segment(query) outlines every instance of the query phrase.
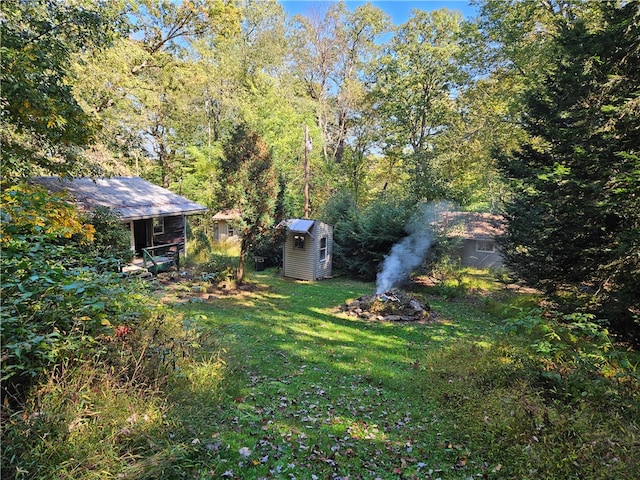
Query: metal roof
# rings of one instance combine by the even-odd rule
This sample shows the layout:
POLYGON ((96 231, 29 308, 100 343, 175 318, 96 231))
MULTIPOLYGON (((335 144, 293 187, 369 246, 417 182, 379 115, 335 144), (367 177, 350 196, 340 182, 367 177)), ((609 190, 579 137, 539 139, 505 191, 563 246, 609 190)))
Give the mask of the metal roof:
POLYGON ((70 180, 59 177, 35 177, 31 180, 53 192, 68 191, 80 208, 89 211, 101 206, 110 208, 124 220, 134 220, 183 214, 187 215, 206 212, 207 208, 139 177, 127 177, 93 178, 83 177, 70 180))
POLYGON ((308 234, 313 227, 315 222, 314 220, 304 219, 291 219, 288 226, 289 230, 295 233, 303 233, 308 234))

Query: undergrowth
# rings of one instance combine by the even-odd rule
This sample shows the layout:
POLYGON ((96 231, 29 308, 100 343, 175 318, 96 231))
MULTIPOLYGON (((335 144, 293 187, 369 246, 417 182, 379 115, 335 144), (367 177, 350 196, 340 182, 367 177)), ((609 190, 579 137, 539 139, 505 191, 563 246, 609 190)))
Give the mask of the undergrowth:
POLYGON ((212 300, 153 310, 139 329, 115 336, 109 346, 112 360, 98 358, 67 369, 58 367, 40 381, 21 410, 4 410, 2 478, 124 479, 299 478, 311 479, 404 478, 537 478, 632 479, 640 477, 639 454, 638 355, 615 345, 593 318, 580 315, 560 319, 531 308, 533 297, 473 278, 461 280, 475 286, 453 301, 434 295, 434 289, 420 286, 438 320, 422 324, 370 322, 344 317, 337 308, 345 301, 373 291, 373 285, 341 279, 313 283, 284 280, 270 271, 251 274, 256 289, 226 295, 212 300))

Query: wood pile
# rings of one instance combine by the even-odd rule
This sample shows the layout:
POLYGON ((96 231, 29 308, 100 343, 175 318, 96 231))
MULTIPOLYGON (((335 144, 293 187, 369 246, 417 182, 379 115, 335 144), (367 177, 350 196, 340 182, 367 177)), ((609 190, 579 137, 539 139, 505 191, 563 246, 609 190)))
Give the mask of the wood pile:
POLYGON ((350 300, 341 306, 341 311, 346 312, 351 316, 363 319, 372 320, 394 322, 413 322, 430 320, 430 306, 422 303, 414 297, 400 290, 394 290, 382 294, 364 295, 354 300, 350 300))

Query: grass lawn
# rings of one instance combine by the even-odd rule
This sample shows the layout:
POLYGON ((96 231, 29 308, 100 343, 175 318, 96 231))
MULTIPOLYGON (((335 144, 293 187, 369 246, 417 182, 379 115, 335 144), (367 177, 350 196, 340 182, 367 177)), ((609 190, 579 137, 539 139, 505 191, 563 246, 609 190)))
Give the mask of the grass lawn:
POLYGON ((438 321, 419 324, 369 322, 350 318, 336 311, 347 299, 372 293, 374 285, 339 279, 310 283, 282 279, 267 271, 251 275, 259 290, 221 297, 206 303, 190 303, 180 307, 187 317, 197 319, 208 334, 209 356, 204 364, 187 368, 170 393, 166 422, 176 462, 153 461, 136 471, 140 478, 179 478, 188 471, 191 478, 296 478, 301 479, 418 478, 640 478, 638 425, 629 412, 638 411, 634 398, 618 398, 616 393, 590 398, 588 392, 576 396, 540 382, 540 375, 530 373, 524 354, 496 333, 498 320, 483 310, 481 303, 428 298, 438 321))
MULTIPOLYGON (((508 335, 505 326, 505 304, 527 309, 532 303, 532 294, 507 294, 483 272, 466 272, 464 279, 442 289, 418 283, 413 294, 435 311, 434 321, 418 323, 388 323, 359 320, 338 311, 347 300, 372 293, 375 286, 339 278, 314 283, 285 280, 269 270, 250 274, 255 290, 208 294, 206 285, 182 281, 158 293, 173 305, 154 318, 163 326, 146 325, 151 339, 138 350, 130 350, 127 378, 155 378, 138 374, 141 368, 163 368, 172 373, 159 384, 123 381, 122 371, 82 364, 74 371, 58 370, 34 392, 34 399, 24 410, 5 417, 2 478, 83 480, 96 479, 443 479, 497 478, 514 479, 640 479, 638 372, 632 361, 623 370, 597 353, 580 346, 569 333, 570 349, 557 350, 558 342, 539 342, 552 337, 533 316, 533 330, 508 335), (533 352, 530 345, 553 347, 544 356, 533 352), (178 296, 195 301, 174 303, 178 296)), ((110 343, 111 348, 129 349, 128 336, 110 343)), ((620 359, 635 358, 628 351, 620 359)), ((564 335, 567 329, 550 331, 564 335)))

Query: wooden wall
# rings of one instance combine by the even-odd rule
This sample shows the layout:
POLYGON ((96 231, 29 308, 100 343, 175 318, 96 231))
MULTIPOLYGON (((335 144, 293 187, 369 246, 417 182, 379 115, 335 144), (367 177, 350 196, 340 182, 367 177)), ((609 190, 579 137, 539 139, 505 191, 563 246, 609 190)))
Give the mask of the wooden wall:
POLYGON ((164 221, 164 229, 163 233, 155 233, 155 228, 154 230, 153 241, 154 245, 159 245, 178 242, 184 242, 184 218, 182 215, 163 217, 164 221))
POLYGON ((316 222, 308 234, 304 234, 288 231, 285 242, 283 256, 283 273, 285 277, 293 278, 312 281, 323 278, 330 277, 332 273, 333 231, 333 227, 321 222, 316 222), (320 247, 322 238, 326 238, 327 244, 327 254, 324 260, 320 261, 320 247), (304 248, 297 248, 295 240, 296 235, 304 237, 304 248))

